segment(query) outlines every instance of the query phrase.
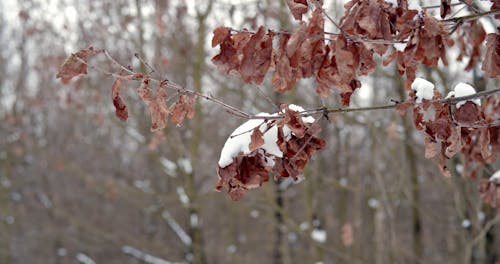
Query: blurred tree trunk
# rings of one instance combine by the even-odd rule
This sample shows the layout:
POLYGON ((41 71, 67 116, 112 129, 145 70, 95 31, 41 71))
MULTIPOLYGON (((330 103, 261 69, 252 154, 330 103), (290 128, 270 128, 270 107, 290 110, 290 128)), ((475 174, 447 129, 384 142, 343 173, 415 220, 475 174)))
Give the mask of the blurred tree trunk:
MULTIPOLYGON (((417 160, 413 148, 415 145, 412 135, 414 129, 410 118, 407 115, 402 117, 403 129, 404 154, 406 157, 408 168, 408 174, 410 178, 410 200, 412 208, 412 223, 413 245, 413 251, 415 259, 415 263, 419 263, 422 260, 423 248, 422 219, 420 213, 420 189, 418 179, 417 160)), ((396 74, 398 77, 399 96, 401 101, 405 99, 405 88, 400 76, 396 74)))
MULTIPOLYGON (((193 255, 192 263, 201 264, 206 263, 206 258, 204 250, 204 242, 202 230, 199 225, 200 211, 197 190, 195 184, 196 166, 192 166, 193 170, 186 175, 185 183, 186 193, 189 198, 188 210, 189 216, 189 222, 188 233, 192 239, 192 244, 188 251, 193 255)), ((205 67, 205 62, 206 52, 204 46, 207 35, 206 20, 212 9, 213 0, 210 0, 207 5, 204 11, 197 10, 197 38, 195 54, 196 58, 193 68, 193 85, 196 92, 202 93, 202 80, 205 67)), ((195 162, 199 160, 200 154, 200 144, 203 130, 202 113, 201 103, 197 100, 194 107, 195 112, 195 116, 192 123, 193 124, 192 131, 193 135, 190 144, 190 158, 191 162, 195 162)))

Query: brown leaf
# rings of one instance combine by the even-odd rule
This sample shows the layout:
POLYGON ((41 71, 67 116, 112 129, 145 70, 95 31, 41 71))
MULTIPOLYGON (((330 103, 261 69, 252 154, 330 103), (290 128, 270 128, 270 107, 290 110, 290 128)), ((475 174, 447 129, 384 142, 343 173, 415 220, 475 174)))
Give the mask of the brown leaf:
POLYGON ((484 71, 487 77, 494 78, 500 75, 500 35, 498 34, 491 33, 486 36, 486 51, 481 69, 484 71))
POLYGON ((174 108, 172 112, 171 122, 175 124, 181 124, 185 117, 186 116, 190 119, 194 117, 194 110, 193 106, 195 99, 196 98, 190 98, 189 96, 185 95, 180 95, 178 100, 175 104, 174 108))
POLYGON ((151 131, 155 132, 164 129, 166 126, 169 113, 168 107, 166 103, 166 98, 167 92, 165 88, 159 87, 157 91, 154 99, 148 104, 151 117, 151 131))
POLYGON ((240 155, 234 158, 232 163, 224 168, 218 167, 218 173, 219 179, 215 190, 220 191, 224 188, 226 188, 229 195, 235 201, 241 199, 247 190, 260 187, 263 182, 269 181, 269 169, 265 161, 265 157, 259 151, 254 151, 247 155, 240 155))
POLYGON ((214 35, 212 41, 212 47, 214 47, 218 45, 224 41, 230 34, 230 29, 227 27, 220 26, 222 27, 217 27, 213 32, 214 35))
POLYGON ((398 113, 402 116, 404 116, 406 113, 408 108, 414 105, 414 102, 409 101, 405 101, 403 102, 397 103, 395 108, 398 113))
POLYGON ((307 128, 301 117, 298 116, 298 112, 292 110, 288 108, 288 105, 284 110, 285 114, 283 115, 285 116, 284 120, 284 124, 286 124, 297 138, 303 138, 305 134, 307 128))
POLYGON ((479 191, 480 195, 484 202, 495 208, 500 209, 500 183, 495 181, 491 181, 487 179, 481 179, 479 185, 479 191))
POLYGON ((451 134, 449 138, 447 140, 448 147, 446 147, 445 154, 447 158, 451 158, 452 157, 456 154, 461 151, 464 144, 463 144, 461 136, 461 128, 459 127, 453 127, 451 130, 451 134))
POLYGON ((286 0, 286 2, 293 16, 296 20, 302 20, 302 15, 308 12, 308 5, 307 0, 286 0))
POLYGON ((242 55, 243 55, 239 70, 241 77, 247 83, 261 84, 268 70, 271 63, 272 49, 272 43, 273 35, 265 33, 266 29, 261 26, 255 34, 253 34, 242 50, 242 55))
POLYGON ((464 104, 457 108, 453 111, 453 115, 457 122, 462 125, 472 125, 478 123, 483 120, 479 107, 473 102, 471 101, 466 101, 465 104, 464 104))
POLYGON ((71 55, 59 68, 57 75, 56 73, 56 78, 60 78, 64 84, 68 84, 72 78, 81 74, 87 74, 87 66, 86 64, 89 59, 99 53, 104 51, 100 49, 96 49, 91 46, 91 47, 81 50, 76 53, 71 55))
POLYGON ((260 129, 260 125, 253 130, 253 131, 251 135, 251 141, 249 145, 249 150, 252 151, 256 150, 261 147, 264 143, 263 134, 260 129))
POLYGON ((149 104, 153 99, 151 94, 151 90, 149 87, 149 81, 148 79, 144 79, 141 83, 140 87, 137 89, 137 93, 144 103, 149 104))
POLYGON ((438 154, 439 150, 438 144, 431 139, 430 137, 426 137, 425 140, 425 157, 426 159, 430 159, 434 157, 438 154))
POLYGON ((122 79, 120 78, 116 78, 112 86, 112 98, 113 104, 115 108, 115 113, 118 118, 122 121, 126 121, 128 117, 128 112, 127 107, 121 97, 120 98, 122 79))

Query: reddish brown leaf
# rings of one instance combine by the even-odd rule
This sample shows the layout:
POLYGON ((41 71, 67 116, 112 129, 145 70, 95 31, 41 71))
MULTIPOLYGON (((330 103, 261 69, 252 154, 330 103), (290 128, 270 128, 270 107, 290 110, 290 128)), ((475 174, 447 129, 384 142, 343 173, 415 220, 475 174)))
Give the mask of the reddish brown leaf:
POLYGON ((126 121, 128 117, 128 112, 127 107, 121 97, 120 98, 122 79, 120 78, 116 78, 112 86, 112 98, 113 104, 115 108, 115 113, 118 118, 123 121, 126 121))
POLYGON ((471 125, 479 123, 483 120, 479 107, 473 102, 471 101, 466 101, 465 104, 461 105, 460 107, 455 109, 453 112, 454 117, 459 124, 466 125, 471 125))
POLYGON ((306 130, 306 126, 304 122, 302 121, 301 117, 298 116, 298 112, 292 110, 287 107, 284 110, 285 114, 283 115, 285 116, 284 120, 284 124, 286 124, 297 138, 303 138, 305 134, 306 130))
POLYGON ((486 51, 481 69, 485 72, 485 75, 489 77, 494 78, 500 75, 500 35, 498 34, 491 33, 486 36, 486 51))
POLYGON ((402 116, 404 116, 406 113, 409 107, 413 106, 414 104, 414 102, 409 101, 405 101, 403 102, 397 103, 395 108, 398 113, 402 116))
POLYGON ((461 131, 460 127, 455 127, 451 129, 451 134, 449 138, 447 140, 447 144, 449 144, 445 151, 445 154, 447 158, 451 158, 452 157, 456 154, 461 151, 464 144, 463 144, 461 136, 461 131))
POLYGON ((256 150, 261 147, 264 143, 263 134, 260 130, 260 125, 253 130, 253 131, 251 135, 251 141, 249 145, 249 150, 252 151, 256 150))
POLYGON ((266 34, 266 30, 264 27, 260 27, 256 33, 248 40, 242 50, 242 58, 239 70, 241 78, 248 83, 261 84, 268 70, 271 63, 272 47, 273 34, 266 34))
POLYGON ((430 159, 434 157, 438 154, 439 150, 439 148, 436 142, 432 141, 433 140, 429 137, 426 137, 425 140, 425 157, 426 159, 430 159))
POLYGON ((226 27, 220 26, 222 27, 217 27, 213 32, 214 35, 212 41, 212 47, 214 47, 218 45, 224 41, 230 34, 230 29, 226 27))
POLYGON ((488 204, 493 207, 500 209, 500 182, 495 181, 491 181, 487 179, 481 179, 479 185, 479 191, 480 195, 484 202, 488 204))
POLYGON ((308 5, 307 0, 286 0, 286 2, 293 16, 296 20, 302 20, 302 15, 308 12, 308 5))
POLYGON ((88 47, 90 48, 83 49, 74 54, 71 55, 59 68, 56 78, 60 78, 64 84, 68 84, 72 78, 81 74, 87 74, 87 67, 86 63, 91 57, 99 53, 103 52, 103 50, 92 48, 94 47, 88 47))
POLYGON ((137 89, 137 93, 144 103, 149 104, 153 99, 151 94, 151 90, 149 87, 149 81, 148 79, 144 79, 141 83, 140 87, 137 89))
POLYGON ((169 111, 168 107, 166 103, 166 99, 167 91, 161 87, 157 90, 155 98, 149 103, 149 109, 152 121, 151 127, 151 131, 155 132, 164 129, 167 124, 167 122, 169 111))
POLYGON ((193 106, 195 99, 190 97, 186 95, 181 95, 176 103, 172 112, 171 122, 175 124, 181 124, 185 117, 186 116, 190 119, 194 117, 194 110, 193 106))
POLYGON ((260 187, 263 182, 269 181, 269 169, 262 154, 256 150, 247 155, 240 155, 234 158, 234 162, 224 168, 218 167, 218 173, 219 179, 215 190, 220 191, 224 188, 226 188, 229 195, 234 201, 241 199, 247 190, 260 187))

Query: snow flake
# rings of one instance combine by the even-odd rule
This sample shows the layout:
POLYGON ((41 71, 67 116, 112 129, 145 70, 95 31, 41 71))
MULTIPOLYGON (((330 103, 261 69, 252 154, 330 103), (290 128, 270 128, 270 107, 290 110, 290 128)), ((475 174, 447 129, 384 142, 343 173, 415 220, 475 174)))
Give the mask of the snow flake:
POLYGON ((325 230, 317 228, 315 228, 311 233, 311 238, 315 241, 319 243, 325 243, 327 238, 327 234, 325 230))

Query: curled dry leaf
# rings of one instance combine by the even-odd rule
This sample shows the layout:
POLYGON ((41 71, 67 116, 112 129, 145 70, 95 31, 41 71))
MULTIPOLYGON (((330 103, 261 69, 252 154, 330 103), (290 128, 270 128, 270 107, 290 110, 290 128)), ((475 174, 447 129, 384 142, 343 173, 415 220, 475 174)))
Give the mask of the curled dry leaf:
POLYGON ((477 62, 481 60, 481 52, 482 44, 486 37, 486 33, 482 23, 477 23, 477 21, 472 20, 459 27, 457 30, 458 37, 456 39, 457 45, 460 52, 457 58, 458 61, 461 61, 464 57, 468 57, 469 61, 466 66, 465 70, 470 71, 475 67, 477 62))
POLYGON ((154 98, 149 104, 149 109, 151 117, 152 122, 151 127, 151 131, 155 132, 160 130, 166 127, 169 111, 166 101, 167 92, 165 88, 159 87, 154 98))
POLYGON ((479 191, 480 195, 484 202, 495 208, 500 209, 500 182, 499 182, 495 180, 481 179, 480 183, 479 184, 479 191))
POLYGON ((230 29, 226 27, 220 26, 222 27, 217 27, 213 32, 214 35, 212 41, 212 47, 214 47, 218 45, 224 41, 230 34, 230 29))
POLYGON ((120 95, 121 91, 122 78, 116 78, 113 84, 112 85, 112 101, 115 108, 115 113, 118 118, 122 121, 126 121, 128 117, 128 111, 127 107, 122 99, 120 95))
POLYGON ((293 16, 296 20, 302 20, 302 15, 304 15, 308 10, 308 5, 307 0, 286 0, 286 2, 293 16))
POLYGON ((263 134, 260 129, 260 124, 258 127, 254 128, 252 133, 251 136, 251 141, 249 145, 249 150, 252 151, 256 150, 261 147, 264 143, 263 134))
POLYGON ((273 35, 270 33, 266 33, 266 29, 261 26, 258 30, 248 41, 242 50, 242 55, 243 55, 239 69, 242 80, 248 83, 261 84, 268 70, 271 63, 272 49, 272 43, 273 35))
POLYGON ((73 54, 60 66, 57 75, 56 73, 56 78, 60 78, 64 84, 68 84, 72 78, 81 74, 87 74, 87 66, 86 62, 93 56, 102 52, 104 50, 92 48, 94 47, 88 47, 90 48, 83 49, 73 54))
POLYGON ((426 159, 430 159, 434 157, 438 154, 439 150, 438 144, 431 139, 430 137, 426 137, 425 140, 425 157, 426 159))
POLYGON ((220 191, 225 187, 232 200, 240 200, 246 192, 250 189, 256 188, 261 186, 263 182, 268 181, 269 177, 269 168, 266 162, 266 158, 262 152, 254 151, 247 155, 238 155, 231 164, 223 168, 222 169, 219 165, 218 170, 219 179, 215 190, 220 191))
POLYGON ((496 77, 500 75, 500 35, 498 34, 491 33, 486 36, 486 51, 481 69, 485 72, 485 75, 492 78, 496 77))
POLYGON ((190 119, 194 117, 195 112, 194 111, 193 105, 195 101, 195 97, 191 98, 189 96, 185 95, 180 95, 177 102, 175 104, 174 108, 172 112, 171 122, 175 124, 179 124, 182 123, 186 115, 189 119, 190 119))

